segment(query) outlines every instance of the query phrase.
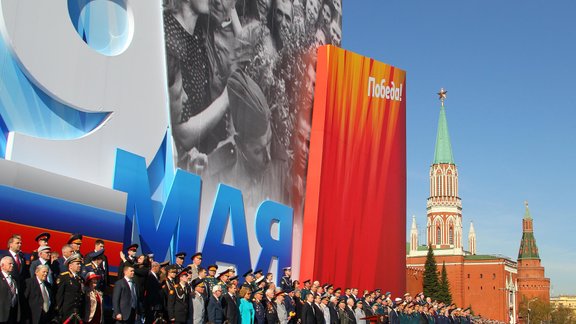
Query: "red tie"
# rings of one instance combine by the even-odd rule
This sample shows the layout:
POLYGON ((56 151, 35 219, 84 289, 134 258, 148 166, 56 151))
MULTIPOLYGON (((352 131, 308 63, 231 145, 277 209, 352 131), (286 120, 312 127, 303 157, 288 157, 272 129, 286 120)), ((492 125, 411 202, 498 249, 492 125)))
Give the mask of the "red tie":
POLYGON ((18 271, 19 272, 20 272, 21 264, 20 259, 18 254, 16 254, 14 258, 17 265, 18 271))

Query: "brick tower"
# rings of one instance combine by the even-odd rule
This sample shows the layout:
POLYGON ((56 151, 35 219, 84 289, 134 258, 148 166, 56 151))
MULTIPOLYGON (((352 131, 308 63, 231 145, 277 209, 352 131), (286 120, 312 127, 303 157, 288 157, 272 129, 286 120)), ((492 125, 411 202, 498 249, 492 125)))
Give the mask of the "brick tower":
POLYGON ((523 232, 518 257, 518 285, 519 301, 537 298, 541 301, 548 303, 550 298, 550 279, 545 277, 545 270, 541 263, 537 246, 533 230, 533 220, 530 213, 527 202, 525 202, 525 214, 522 222, 523 232))
POLYGON ((441 107, 436 140, 434 159, 433 163, 430 168, 430 196, 427 201, 427 244, 436 249, 453 249, 453 254, 458 254, 463 255, 462 236, 462 206, 460 197, 458 195, 458 171, 453 158, 452 151, 444 105, 445 91, 442 89, 440 93, 441 107))

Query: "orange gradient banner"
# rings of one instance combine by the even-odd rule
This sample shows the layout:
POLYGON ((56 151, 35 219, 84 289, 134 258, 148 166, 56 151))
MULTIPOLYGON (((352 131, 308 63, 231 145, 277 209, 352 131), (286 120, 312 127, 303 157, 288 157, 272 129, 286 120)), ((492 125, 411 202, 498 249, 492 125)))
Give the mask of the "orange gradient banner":
POLYGON ((405 288, 406 168, 406 71, 333 46, 323 46, 318 52, 317 75, 310 144, 300 279, 304 280, 309 278, 332 283, 336 286, 369 289, 381 288, 396 294, 404 293, 405 288))

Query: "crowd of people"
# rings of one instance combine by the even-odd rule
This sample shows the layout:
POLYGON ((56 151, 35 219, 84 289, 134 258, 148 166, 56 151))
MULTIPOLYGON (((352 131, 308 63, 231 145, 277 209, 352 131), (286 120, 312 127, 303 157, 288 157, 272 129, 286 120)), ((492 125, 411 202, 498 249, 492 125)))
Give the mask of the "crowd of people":
POLYGON ((224 268, 213 265, 203 266, 201 251, 189 257, 182 252, 176 254, 174 263, 154 261, 154 255, 137 255, 138 244, 128 246, 125 253, 121 252, 117 278, 112 281, 103 241, 97 239, 93 251, 84 256, 79 252, 83 236, 75 233, 61 249, 61 256, 48 245, 50 233, 43 233, 35 237, 40 246, 27 259, 21 250, 22 240, 21 235, 12 235, 8 241, 8 250, 0 261, 2 277, 0 281, 0 323, 137 323, 250 324, 366 324, 370 322, 387 323, 472 323, 469 309, 459 309, 456 305, 433 301, 422 293, 414 296, 393 297, 390 292, 383 293, 381 289, 365 290, 360 294, 358 288, 339 288, 327 283, 309 280, 292 280, 290 267, 283 269, 284 273, 279 285, 275 284, 274 275, 260 269, 244 271, 240 276, 233 267, 224 268), (186 258, 192 262, 185 266, 186 258))

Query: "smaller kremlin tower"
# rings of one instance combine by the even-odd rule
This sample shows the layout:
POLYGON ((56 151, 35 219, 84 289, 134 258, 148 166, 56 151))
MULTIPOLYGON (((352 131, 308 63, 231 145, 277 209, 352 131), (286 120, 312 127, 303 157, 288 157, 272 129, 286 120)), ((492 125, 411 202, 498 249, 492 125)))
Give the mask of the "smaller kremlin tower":
POLYGON ((519 300, 528 300, 536 298, 547 303, 549 302, 550 296, 550 279, 545 277, 545 270, 541 265, 541 261, 535 239, 533 228, 533 220, 528 207, 528 202, 525 202, 525 214, 522 223, 523 232, 518 257, 518 275, 517 280, 518 284, 519 300))

